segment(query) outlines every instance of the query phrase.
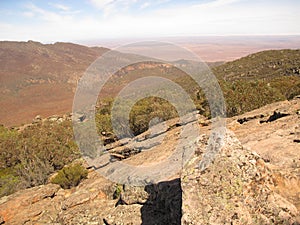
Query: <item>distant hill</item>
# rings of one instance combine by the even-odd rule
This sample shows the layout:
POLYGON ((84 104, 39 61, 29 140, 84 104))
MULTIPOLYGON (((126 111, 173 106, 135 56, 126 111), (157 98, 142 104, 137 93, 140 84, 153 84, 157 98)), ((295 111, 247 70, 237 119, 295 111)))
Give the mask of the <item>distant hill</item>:
POLYGON ((242 79, 271 79, 283 76, 300 75, 300 50, 269 50, 252 54, 237 60, 218 66, 213 69, 214 73, 220 78, 228 81, 232 81, 242 79))
POLYGON ((271 50, 267 51, 259 52, 234 61, 226 63, 211 69, 218 78, 225 96, 227 105, 227 116, 232 116, 241 114, 263 106, 267 104, 282 100, 291 99, 300 94, 300 50, 271 50))
POLYGON ((71 110, 74 89, 78 80, 86 69, 95 59, 109 49, 94 47, 91 48, 70 43, 43 44, 31 41, 25 42, 12 42, 4 41, 0 43, 0 91, 1 95, 0 104, 0 123, 7 125, 18 125, 22 123, 30 122, 37 114, 48 116, 59 113, 64 113, 71 110))

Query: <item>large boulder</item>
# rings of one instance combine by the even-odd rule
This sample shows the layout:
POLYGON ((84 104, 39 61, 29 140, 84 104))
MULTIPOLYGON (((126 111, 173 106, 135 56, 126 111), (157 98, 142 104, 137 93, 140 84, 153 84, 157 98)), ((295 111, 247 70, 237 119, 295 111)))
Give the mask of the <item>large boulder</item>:
POLYGON ((225 137, 223 146, 220 153, 215 159, 213 163, 205 170, 201 172, 198 167, 208 140, 207 136, 203 135, 199 140, 199 146, 196 154, 184 169, 181 178, 181 183, 183 194, 182 210, 183 210, 182 224, 199 224, 206 225, 229 224, 243 225, 252 224, 281 224, 299 224, 299 213, 296 207, 281 196, 273 191, 274 181, 272 171, 259 155, 244 148, 232 132, 228 131, 225 137))

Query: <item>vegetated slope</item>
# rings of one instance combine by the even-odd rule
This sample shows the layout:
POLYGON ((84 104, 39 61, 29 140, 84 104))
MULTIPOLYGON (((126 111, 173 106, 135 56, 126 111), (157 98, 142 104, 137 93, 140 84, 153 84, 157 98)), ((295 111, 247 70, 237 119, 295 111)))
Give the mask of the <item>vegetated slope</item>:
POLYGON ((43 121, 39 120, 32 124, 27 125, 18 131, 0 126, 0 196, 7 195, 21 189, 32 187, 46 183, 50 174, 57 170, 61 169, 65 165, 72 162, 72 161, 80 156, 78 149, 73 138, 73 133, 71 119, 70 117, 64 116, 55 121, 56 117, 53 117, 43 121))
POLYGON ((219 66, 212 69, 214 73, 218 78, 227 104, 227 115, 230 116, 238 115, 265 105, 274 102, 287 99, 291 99, 295 96, 300 94, 300 50, 271 50, 257 53, 219 66))
MULTIPOLYGON (((221 88, 225 99, 227 115, 229 117, 241 114, 274 102, 290 99, 297 95, 300 95, 300 77, 299 73, 300 57, 300 50, 276 50, 261 52, 230 62, 211 68, 212 71, 218 79, 221 88)), ((110 112, 112 105, 114 94, 117 93, 131 81, 142 77, 159 75, 172 80, 177 83, 190 95, 201 114, 209 117, 210 111, 210 107, 204 93, 192 78, 176 67, 166 67, 160 64, 149 63, 141 65, 134 65, 134 70, 125 70, 120 72, 116 79, 112 79, 108 86, 104 87, 103 92, 111 94, 110 98, 101 98, 96 118, 98 123, 99 133, 104 132, 112 132, 110 121, 110 112)), ((159 117, 166 120, 177 116, 175 109, 157 98, 147 98, 137 103, 131 113, 131 122, 131 127, 135 134, 141 133, 148 129, 148 122, 155 117, 159 117)), ((180 60, 179 63, 189 66, 190 61, 180 60)))
POLYGON ((249 55, 240 59, 230 62, 224 64, 216 67, 213 70, 218 77, 227 81, 231 81, 243 79, 271 79, 283 76, 300 75, 300 50, 271 50, 267 51, 264 51, 249 55))
POLYGON ((2 41, 0 44, 0 91, 1 95, 0 104, 0 123, 7 125, 18 125, 23 122, 30 122, 35 115, 40 114, 47 116, 59 113, 63 113, 70 111, 72 102, 74 89, 76 88, 77 81, 92 62, 108 49, 95 47, 91 48, 70 43, 43 44, 31 41, 25 42, 14 42, 2 41))

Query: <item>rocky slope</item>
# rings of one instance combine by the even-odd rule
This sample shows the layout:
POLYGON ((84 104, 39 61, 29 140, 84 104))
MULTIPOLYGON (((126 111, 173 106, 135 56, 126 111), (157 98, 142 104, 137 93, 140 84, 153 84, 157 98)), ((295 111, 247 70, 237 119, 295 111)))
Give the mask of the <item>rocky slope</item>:
POLYGON ((275 188, 280 194, 288 199, 296 205, 299 210, 300 206, 300 187, 299 174, 300 159, 299 155, 300 147, 299 141, 300 137, 300 122, 299 118, 300 114, 300 100, 298 95, 294 100, 275 103, 247 113, 241 116, 231 118, 228 122, 228 127, 233 130, 238 138, 245 147, 253 150, 260 154, 265 161, 271 164, 275 175, 277 184, 275 188))
MULTIPOLYGON (((259 155, 244 148, 232 132, 228 132, 225 138, 225 143, 220 155, 216 159, 214 163, 210 166, 208 170, 201 172, 195 168, 199 161, 199 157, 196 156, 192 159, 184 170, 181 179, 181 183, 183 191, 183 203, 182 207, 183 211, 182 224, 244 224, 298 224, 300 221, 299 212, 295 206, 277 193, 273 191, 275 179, 273 172, 265 162, 259 155)), ((205 142, 206 136, 200 142, 198 154, 201 155, 205 142)))
MULTIPOLYGON (((18 192, 0 199, 0 224, 130 224, 276 224, 300 224, 299 206, 300 192, 299 153, 300 148, 298 140, 299 136, 298 127, 300 120, 300 99, 296 98, 293 100, 272 104, 238 117, 228 119, 228 130, 222 150, 213 163, 205 170, 201 172, 196 168, 206 148, 210 124, 205 118, 199 118, 200 131, 204 134, 192 141, 190 145, 196 145, 197 149, 194 156, 179 174, 156 184, 151 184, 140 187, 116 184, 104 178, 91 168, 87 179, 82 182, 75 188, 64 190, 57 185, 51 184, 36 187, 18 192), (279 113, 286 116, 280 118, 279 113)), ((147 144, 150 150, 127 156, 125 151, 127 145, 112 144, 110 152, 130 164, 138 164, 164 157, 174 150, 174 141, 178 139, 179 125, 174 127, 151 138, 147 133, 140 135, 147 144), (155 144, 159 135, 164 135, 164 141, 162 145, 155 144)))

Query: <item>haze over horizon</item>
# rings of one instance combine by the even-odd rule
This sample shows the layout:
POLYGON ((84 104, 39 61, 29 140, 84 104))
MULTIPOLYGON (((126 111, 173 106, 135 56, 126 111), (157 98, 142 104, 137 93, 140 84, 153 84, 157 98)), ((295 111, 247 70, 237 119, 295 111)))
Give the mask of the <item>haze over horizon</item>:
POLYGON ((250 2, 243 0, 211 0, 189 1, 177 0, 173 1, 167 0, 150 1, 146 0, 93 0, 77 1, 65 0, 43 1, 32 0, 26 1, 15 0, 17 1, 0 1, 0 23, 1 35, 0 40, 12 40, 16 41, 33 40, 46 43, 60 41, 68 41, 81 43, 93 40, 100 40, 130 38, 143 38, 148 39, 159 37, 207 36, 254 35, 300 35, 300 28, 298 22, 300 18, 298 11, 300 7, 300 2, 295 0, 279 1, 263 1, 255 0, 250 2))

